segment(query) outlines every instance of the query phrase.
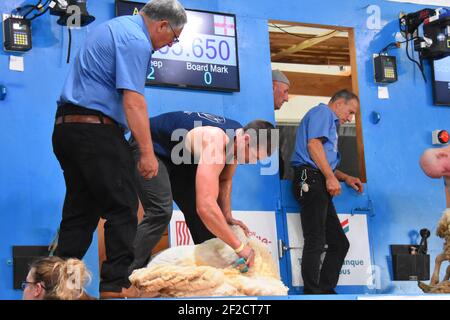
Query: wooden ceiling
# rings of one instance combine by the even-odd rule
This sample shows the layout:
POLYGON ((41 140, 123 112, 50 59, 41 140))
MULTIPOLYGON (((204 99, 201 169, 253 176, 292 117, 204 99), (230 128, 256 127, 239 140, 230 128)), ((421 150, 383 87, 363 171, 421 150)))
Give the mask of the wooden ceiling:
POLYGON ((272 57, 272 62, 324 65, 329 65, 346 66, 350 65, 350 52, 348 38, 345 34, 337 30, 329 29, 323 29, 323 32, 314 34, 308 33, 299 33, 295 30, 303 30, 295 28, 298 24, 289 25, 285 23, 281 24, 270 22, 269 26, 275 25, 292 34, 281 31, 280 29, 271 27, 269 32, 270 42, 270 50, 272 57))
MULTIPOLYGON (((286 33, 274 32, 270 32, 270 47, 272 55, 272 62, 304 64, 321 65, 350 65, 350 57, 348 39, 347 37, 334 36, 329 38, 326 36, 322 36, 324 40, 316 36, 307 34, 297 34, 303 38, 301 38, 286 33), (283 54, 283 51, 296 46, 300 46, 305 43, 306 48, 295 51, 291 53, 288 52, 283 54), (307 46, 308 42, 312 42, 312 40, 316 40, 317 43, 307 46)), ((326 31, 325 35, 329 33, 326 31)))
MULTIPOLYGON (((269 32, 271 56, 271 63, 337 66, 351 66, 348 32, 344 29, 338 30, 338 28, 326 26, 320 27, 295 23, 275 21, 269 21, 269 32)), ((351 75, 347 74, 331 75, 327 74, 289 71, 289 69, 283 70, 291 82, 290 94, 297 95, 322 96, 330 96, 335 93, 338 89, 352 89, 351 75)))

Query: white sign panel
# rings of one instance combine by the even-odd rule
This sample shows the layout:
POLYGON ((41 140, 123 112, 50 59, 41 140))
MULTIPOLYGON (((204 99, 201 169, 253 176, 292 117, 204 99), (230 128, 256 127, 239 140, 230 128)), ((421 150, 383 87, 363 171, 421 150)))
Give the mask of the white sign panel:
MULTIPOLYGON (((271 211, 232 211, 233 218, 243 221, 250 230, 250 236, 253 236, 258 239, 266 245, 274 260, 274 261, 278 262, 276 220, 275 212, 271 211)), ((190 245, 194 245, 191 235, 185 221, 182 212, 178 210, 174 210, 173 213, 169 228, 170 246, 190 245)), ((279 267, 278 263, 276 263, 277 266, 279 267)))
MULTIPOLYGON (((338 214, 343 229, 350 243, 350 248, 343 265, 339 279, 338 285, 363 285, 367 286, 372 285, 372 266, 371 262, 369 242, 367 222, 367 217, 364 215, 338 214)), ((289 243, 291 260, 292 284, 293 287, 303 286, 303 280, 301 277, 301 260, 304 243, 299 213, 287 213, 289 243)), ((323 261, 325 255, 321 256, 323 261)))

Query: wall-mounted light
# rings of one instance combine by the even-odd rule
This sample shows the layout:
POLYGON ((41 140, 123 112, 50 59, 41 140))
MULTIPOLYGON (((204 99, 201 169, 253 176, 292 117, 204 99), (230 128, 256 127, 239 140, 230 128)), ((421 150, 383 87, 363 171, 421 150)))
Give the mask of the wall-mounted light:
POLYGON ((432 141, 433 145, 439 145, 448 144, 450 139, 450 136, 448 131, 444 130, 434 130, 432 133, 432 141))
POLYGON ((380 113, 373 111, 370 116, 370 119, 373 124, 378 124, 380 122, 381 118, 381 117, 380 113))
POLYGON ((7 92, 6 87, 2 85, 0 85, 0 100, 5 100, 7 92))

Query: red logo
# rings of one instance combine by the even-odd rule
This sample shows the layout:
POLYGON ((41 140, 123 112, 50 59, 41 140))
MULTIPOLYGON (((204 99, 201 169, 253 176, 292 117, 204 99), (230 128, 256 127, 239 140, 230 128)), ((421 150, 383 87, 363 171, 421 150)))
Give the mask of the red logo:
POLYGON ((343 221, 342 220, 341 225, 344 231, 344 233, 347 233, 349 230, 349 219, 347 219, 343 221))
POLYGON ((249 233, 249 237, 253 237, 252 236, 259 240, 263 243, 267 245, 272 243, 272 241, 267 238, 261 236, 256 234, 256 232, 250 231, 249 233))
POLYGON ((233 17, 222 16, 218 15, 214 15, 214 34, 219 35, 234 36, 234 28, 235 26, 233 17))
POLYGON ((189 230, 185 221, 176 221, 176 244, 177 246, 184 245, 190 245, 191 243, 191 236, 189 230))

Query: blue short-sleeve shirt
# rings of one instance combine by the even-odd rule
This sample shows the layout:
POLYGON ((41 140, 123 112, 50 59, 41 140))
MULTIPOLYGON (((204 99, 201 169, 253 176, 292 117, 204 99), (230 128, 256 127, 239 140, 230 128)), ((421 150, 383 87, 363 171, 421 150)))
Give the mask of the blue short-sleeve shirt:
POLYGON ((338 129, 340 124, 339 119, 333 111, 326 104, 320 104, 308 111, 301 121, 297 131, 294 151, 291 158, 291 165, 295 167, 302 165, 307 165, 318 168, 310 156, 307 145, 308 145, 309 140, 316 138, 324 138, 323 146, 328 162, 333 170, 335 170, 339 163, 340 157, 338 150, 338 129))
POLYGON ((68 102, 84 107, 100 111, 120 123, 124 128, 128 128, 123 106, 123 97, 122 90, 125 89, 144 94, 146 76, 147 76, 151 59, 152 49, 151 39, 141 15, 117 17, 100 25, 90 32, 75 59, 71 67, 59 100, 58 105, 68 102))

